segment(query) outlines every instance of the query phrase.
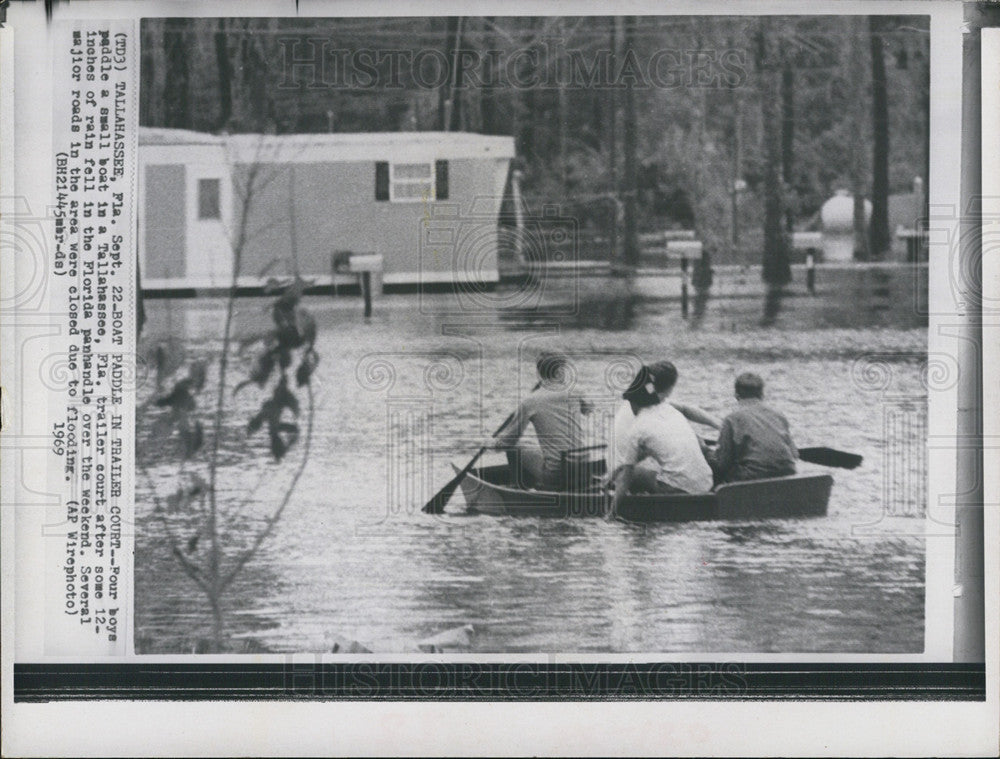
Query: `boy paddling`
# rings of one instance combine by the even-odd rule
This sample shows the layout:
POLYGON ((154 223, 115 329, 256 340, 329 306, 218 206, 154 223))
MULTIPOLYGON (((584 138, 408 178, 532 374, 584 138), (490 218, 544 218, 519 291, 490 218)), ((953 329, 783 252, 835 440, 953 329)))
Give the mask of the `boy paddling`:
POLYGON ((563 490, 578 477, 574 470, 585 461, 585 454, 574 450, 584 447, 583 416, 591 411, 590 406, 580 395, 570 392, 569 359, 562 354, 544 353, 537 359, 536 366, 539 378, 538 386, 520 403, 511 420, 495 439, 487 440, 488 447, 506 451, 518 484, 542 490, 563 490), (533 426, 539 445, 520 440, 529 422, 533 426))

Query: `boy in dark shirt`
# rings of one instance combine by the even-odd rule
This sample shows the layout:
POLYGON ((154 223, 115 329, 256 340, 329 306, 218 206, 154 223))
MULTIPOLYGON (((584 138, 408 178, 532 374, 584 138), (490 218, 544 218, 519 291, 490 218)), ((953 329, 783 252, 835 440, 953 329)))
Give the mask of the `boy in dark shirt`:
POLYGON ((740 407, 725 418, 719 433, 718 446, 711 461, 718 483, 783 476, 795 473, 798 454, 790 435, 788 421, 783 415, 763 403, 763 381, 757 374, 745 373, 736 378, 735 393, 740 407))

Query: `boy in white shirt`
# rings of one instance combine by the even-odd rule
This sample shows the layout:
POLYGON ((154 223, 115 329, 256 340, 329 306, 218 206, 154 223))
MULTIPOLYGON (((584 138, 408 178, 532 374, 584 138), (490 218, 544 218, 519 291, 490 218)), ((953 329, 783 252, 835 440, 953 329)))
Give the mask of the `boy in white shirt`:
POLYGON ((713 487, 713 475, 696 434, 683 414, 666 400, 676 384, 678 372, 672 363, 666 361, 642 367, 629 389, 622 395, 630 404, 636 417, 621 444, 611 514, 616 514, 622 498, 630 492, 675 493, 708 493, 713 487), (637 467, 647 457, 655 461, 655 468, 637 467))

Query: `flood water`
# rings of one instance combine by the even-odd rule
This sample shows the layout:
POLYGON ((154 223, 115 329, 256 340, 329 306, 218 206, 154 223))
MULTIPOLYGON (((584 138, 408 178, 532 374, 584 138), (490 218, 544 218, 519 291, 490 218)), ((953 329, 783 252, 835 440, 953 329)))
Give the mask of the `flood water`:
MULTIPOLYGON (((505 289, 457 304, 449 296, 391 295, 377 300, 371 321, 363 320, 358 298, 311 296, 305 302, 320 326, 313 452, 281 520, 226 595, 227 633, 274 651, 324 651, 331 637, 357 640, 374 651, 408 651, 418 640, 458 625, 474 625, 473 652, 919 652, 923 647, 925 562, 923 532, 926 328, 904 297, 873 309, 844 292, 787 298, 774 325, 760 326, 760 299, 712 299, 699 320, 681 319, 677 302, 656 292, 656 282, 633 286, 599 280, 557 284, 534 304, 505 289), (817 519, 634 525, 603 521, 466 516, 460 490, 440 518, 420 514, 420 506, 452 476, 451 461, 461 466, 534 383, 534 358, 542 348, 561 348, 575 359, 577 385, 607 417, 637 361, 670 358, 681 372, 674 396, 722 415, 733 407, 732 380, 744 370, 764 376, 769 400, 788 417, 799 446, 824 445, 864 455, 864 465, 850 472, 803 464, 800 471, 831 471, 835 479, 828 516, 817 519)), ((151 486, 167 494, 179 468, 158 458, 159 442, 148 411, 139 413, 137 446, 150 474, 136 483, 136 643, 138 653, 189 652, 212 622, 204 598, 173 559, 159 520, 152 518, 151 486)), ((255 504, 275 498, 296 470, 297 453, 277 464, 268 459, 261 434, 246 447, 243 429, 262 399, 250 388, 237 394, 227 417, 227 466, 219 481, 223 501, 234 505, 253 487, 255 504)), ((143 350, 168 341, 182 357, 216 357, 225 304, 222 298, 149 302, 143 350)), ((239 299, 239 330, 247 332, 266 323, 265 300, 239 299)), ((252 504, 240 512, 243 528, 257 525, 252 504)), ((149 381, 140 388, 140 402, 155 392, 149 381)))

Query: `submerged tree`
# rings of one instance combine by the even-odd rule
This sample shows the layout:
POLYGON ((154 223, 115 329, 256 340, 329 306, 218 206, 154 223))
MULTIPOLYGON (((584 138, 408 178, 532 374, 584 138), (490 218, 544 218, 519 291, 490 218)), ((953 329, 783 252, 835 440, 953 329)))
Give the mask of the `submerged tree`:
POLYGON ((872 257, 881 259, 889 249, 890 239, 888 211, 889 185, 889 126, 888 91, 883 40, 879 16, 870 16, 868 20, 871 55, 872 80, 873 148, 872 207, 870 226, 870 248, 872 257))
POLYGON ((762 275, 770 290, 778 290, 791 280, 784 216, 785 207, 782 168, 782 123, 780 79, 782 66, 780 53, 776 41, 775 19, 763 17, 758 21, 756 53, 762 121, 764 162, 763 167, 764 201, 764 242, 762 275))
MULTIPOLYGON (((781 98, 782 128, 781 132, 782 176, 785 189, 789 190, 794 186, 795 174, 794 162, 795 156, 795 126, 796 122, 795 105, 795 66, 791 55, 783 47, 781 58, 781 98)), ((796 211, 794 202, 786 202, 786 229, 788 233, 792 233, 794 229, 796 211)))
MULTIPOLYGON (((848 72, 849 92, 849 123, 855 135, 865 134, 867 118, 866 107, 866 62, 864 57, 867 26, 865 17, 855 16, 846 20, 849 40, 848 72)), ((850 144, 849 165, 851 189, 853 195, 854 257, 858 260, 867 260, 870 254, 865 197, 868 181, 868 171, 865 147, 861 141, 856 139, 850 144)))
POLYGON ((635 76, 625 64, 635 60, 636 16, 626 16, 623 25, 623 43, 625 58, 622 71, 631 73, 623 91, 624 100, 623 115, 623 180, 622 194, 624 198, 624 259, 630 266, 638 266, 639 260, 637 177, 637 114, 636 109, 635 76))
POLYGON ((251 239, 264 228, 252 227, 254 199, 277 175, 265 171, 259 148, 255 160, 233 176, 239 215, 230 236, 233 266, 217 360, 195 359, 176 373, 169 391, 142 404, 136 417, 152 416, 155 449, 136 461, 153 497, 153 515, 161 522, 170 552, 184 572, 205 595, 213 620, 207 650, 225 651, 225 594, 274 529, 288 505, 310 456, 315 405, 312 378, 319 361, 315 346, 317 331, 315 319, 301 303, 306 284, 296 273, 292 279, 270 279, 263 291, 271 297, 268 328, 238 339, 234 333, 235 306, 243 258, 251 239), (240 465, 251 458, 269 458, 276 466, 295 449, 300 452, 287 480, 277 477, 271 467, 264 467, 256 483, 246 488, 240 465), (234 422, 233 399, 255 387, 260 400, 258 410, 242 424, 234 422), (176 468, 159 484, 151 468, 156 463, 176 468), (232 364, 242 362, 245 376, 235 382, 231 377, 232 364), (262 433, 266 436, 266 449, 254 445, 262 433), (238 487, 223 479, 236 478, 238 487))
MULTIPOLYGON (((284 288, 271 305, 272 327, 250 341, 260 346, 250 366, 248 377, 236 386, 236 393, 249 384, 257 385, 263 398, 258 411, 246 422, 246 446, 261 431, 266 432, 270 456, 276 462, 283 461, 302 436, 302 451, 290 480, 270 506, 258 500, 258 489, 270 472, 266 469, 261 481, 238 497, 219 487, 223 470, 237 466, 242 456, 259 453, 233 450, 235 441, 229 439, 223 462, 220 441, 233 435, 225 421, 230 415, 225 401, 226 371, 221 360, 217 375, 218 390, 208 446, 202 414, 207 368, 204 360, 190 363, 184 376, 174 382, 170 392, 154 400, 153 406, 163 410, 157 425, 161 434, 169 430, 177 444, 166 447, 180 460, 173 491, 161 499, 154 482, 150 482, 154 503, 153 515, 161 521, 172 554, 186 574, 205 595, 212 614, 211 650, 224 651, 224 595, 245 565, 251 561, 284 513, 309 457, 313 433, 314 397, 310 379, 319 359, 314 347, 316 333, 314 320, 299 303, 302 288, 295 283, 284 288), (304 410, 295 392, 304 391, 307 399, 304 410)), ((148 466, 140 466, 152 481, 148 466)), ((249 345, 245 341, 237 356, 249 345)))

